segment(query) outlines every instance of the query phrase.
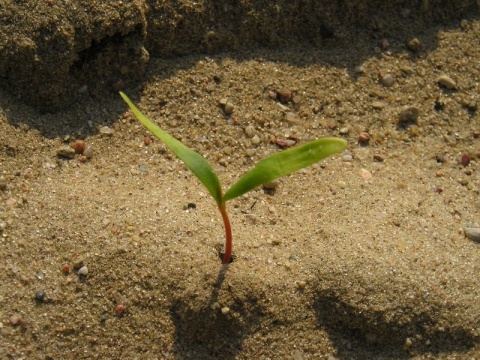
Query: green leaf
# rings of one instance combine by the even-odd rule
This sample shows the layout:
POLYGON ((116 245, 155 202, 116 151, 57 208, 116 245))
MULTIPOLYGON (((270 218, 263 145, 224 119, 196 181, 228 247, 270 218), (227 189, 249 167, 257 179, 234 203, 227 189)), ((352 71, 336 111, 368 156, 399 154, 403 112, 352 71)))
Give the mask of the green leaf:
POLYGON ((331 155, 344 150, 347 146, 347 142, 343 139, 337 138, 323 138, 308 143, 301 146, 277 153, 262 160, 252 169, 247 172, 235 183, 226 192, 223 197, 224 202, 240 196, 260 185, 265 184, 303 168, 311 165, 331 155))
POLYGON ((216 174, 211 166, 205 158, 168 134, 157 125, 140 112, 140 111, 122 91, 120 94, 124 100, 141 123, 163 142, 167 145, 170 150, 188 167, 207 189, 218 204, 222 203, 222 190, 220 182, 216 174))

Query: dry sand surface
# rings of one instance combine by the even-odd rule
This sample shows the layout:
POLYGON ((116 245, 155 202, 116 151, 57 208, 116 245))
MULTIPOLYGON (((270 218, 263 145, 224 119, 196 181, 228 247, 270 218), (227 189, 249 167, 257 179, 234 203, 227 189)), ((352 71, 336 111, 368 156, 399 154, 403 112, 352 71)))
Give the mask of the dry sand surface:
POLYGON ((273 193, 260 188, 228 204, 234 238, 234 263, 222 267, 220 263, 224 229, 214 202, 196 178, 166 148, 136 121, 116 92, 96 97, 81 92, 72 106, 56 113, 40 113, 2 88, 0 96, 0 359, 17 359, 480 359, 480 243, 464 235, 465 228, 480 227, 480 20, 466 18, 447 27, 432 27, 416 35, 420 48, 396 38, 343 37, 341 33, 316 45, 164 59, 152 57, 140 86, 125 86, 124 91, 160 126, 210 160, 226 187, 265 155, 281 151, 275 140, 295 138, 299 144, 328 135, 348 139, 348 150, 281 180, 273 193), (94 150, 91 158, 66 151, 79 138, 94 150), (226 114, 220 100, 231 102, 234 112, 226 114))

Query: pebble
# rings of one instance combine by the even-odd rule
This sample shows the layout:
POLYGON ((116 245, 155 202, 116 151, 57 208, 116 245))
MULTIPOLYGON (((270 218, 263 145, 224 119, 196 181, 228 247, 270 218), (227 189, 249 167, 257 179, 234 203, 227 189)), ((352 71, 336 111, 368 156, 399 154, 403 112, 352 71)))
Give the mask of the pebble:
POLYGON ((382 162, 384 161, 384 157, 379 154, 374 154, 373 156, 373 160, 376 162, 382 162))
POLYGON ((92 146, 88 145, 85 149, 83 153, 84 156, 88 159, 89 159, 93 157, 93 150, 92 146))
POLYGON ((74 149, 72 147, 68 146, 61 146, 57 151, 57 157, 68 159, 72 159, 74 158, 76 153, 74 149))
POLYGON ((9 320, 12 325, 20 325, 22 322, 22 318, 20 316, 16 315, 11 315, 13 316, 10 316, 9 320))
POLYGON ((393 86, 394 82, 394 79, 392 75, 388 73, 386 74, 382 74, 381 72, 380 77, 380 83, 386 87, 390 87, 393 86))
POLYGON ((45 299, 46 294, 45 293, 44 291, 36 291, 35 295, 35 299, 39 302, 43 302, 45 299))
POLYGON ((8 208, 9 206, 9 208, 14 206, 17 202, 18 201, 14 198, 10 198, 5 201, 5 202, 7 206, 8 208))
POLYGON ((386 105, 385 102, 379 101, 377 101, 372 103, 372 107, 375 109, 380 110, 384 108, 385 108, 386 105))
POLYGON ((81 86, 78 90, 77 89, 78 93, 87 93, 88 89, 88 86, 86 85, 81 86))
POLYGON ((444 74, 437 78, 437 83, 447 88, 448 89, 455 89, 456 87, 456 83, 453 79, 448 76, 444 74))
POLYGON ((342 160, 346 162, 352 161, 353 160, 353 156, 351 154, 347 154, 343 156, 342 160))
POLYGON ((222 307, 221 312, 223 315, 227 315, 230 311, 230 308, 228 307, 222 307))
POLYGON ((357 65, 356 67, 355 65, 354 72, 359 75, 360 75, 365 73, 365 69, 363 65, 357 65))
POLYGON ((280 180, 274 180, 270 182, 263 185, 264 188, 271 190, 275 190, 278 186, 280 182, 278 181, 280 180))
POLYGON ((80 140, 76 140, 71 146, 74 150, 76 154, 83 154, 87 146, 85 142, 86 141, 80 140))
POLYGON ((0 232, 3 232, 4 231, 6 227, 6 223, 2 220, 0 220, 0 232))
POLYGON ((88 268, 87 266, 83 266, 78 270, 77 274, 78 272, 78 275, 81 275, 86 276, 88 273, 88 268))
POLYGON ((417 52, 421 50, 422 44, 418 38, 413 38, 407 42, 407 48, 414 52, 417 52))
POLYGON ((339 130, 339 134, 342 135, 346 135, 348 134, 350 129, 347 127, 343 127, 339 130))
POLYGON ((250 125, 246 127, 245 130, 244 129, 246 135, 250 138, 252 138, 255 134, 255 130, 254 126, 250 125))
POLYGON ((363 144, 368 144, 368 143, 370 140, 370 134, 367 132, 361 132, 358 137, 358 141, 363 144))
POLYGON ((374 176, 371 173, 371 172, 364 168, 361 168, 359 172, 360 177, 365 180, 369 180, 374 176))
POLYGON ((387 50, 390 46, 390 44, 387 38, 382 38, 379 43, 380 48, 383 50, 387 50))
POLYGON ((246 214, 245 216, 252 224, 256 224, 258 220, 258 217, 254 214, 246 214))
POLYGON ((464 229, 465 235, 471 240, 480 243, 480 228, 470 227, 468 227, 464 229))
POLYGON ((107 126, 104 126, 99 129, 99 132, 104 135, 111 136, 113 135, 115 131, 111 128, 107 126))
POLYGON ((291 90, 288 89, 284 89, 278 92, 278 97, 281 103, 286 104, 292 100, 293 96, 293 94, 291 90))
POLYGON ((296 141, 291 139, 287 139, 277 138, 275 142, 276 144, 282 148, 285 148, 290 147, 296 144, 296 141))
POLYGON ((69 274, 71 270, 71 268, 69 264, 67 263, 65 263, 63 264, 61 269, 64 274, 69 274))
POLYGON ((247 148, 245 152, 247 156, 251 157, 255 155, 255 149, 249 148, 248 150, 247 148))
POLYGON ((117 316, 120 316, 124 314, 126 310, 127 309, 125 305, 121 304, 120 304, 115 307, 115 314, 116 312, 117 316))
POLYGON ((234 110, 234 106, 232 102, 227 101, 224 106, 224 111, 226 115, 230 115, 232 114, 234 110))
POLYGON ((464 167, 468 166, 471 160, 471 158, 469 154, 467 153, 463 153, 461 156, 460 163, 461 161, 461 163, 464 167))
POLYGON ((298 281, 297 284, 297 288, 300 289, 304 289, 306 286, 306 281, 302 280, 300 281, 298 281))
POLYGON ((257 145, 260 144, 261 140, 259 137, 260 136, 255 135, 255 137, 254 135, 251 141, 253 145, 257 145))

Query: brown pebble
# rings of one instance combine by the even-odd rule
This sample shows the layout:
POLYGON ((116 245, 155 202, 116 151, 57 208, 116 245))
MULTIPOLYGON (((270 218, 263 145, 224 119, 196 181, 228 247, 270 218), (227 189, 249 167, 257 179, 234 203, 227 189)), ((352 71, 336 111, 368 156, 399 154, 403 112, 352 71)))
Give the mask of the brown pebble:
POLYGON ((465 167, 469 165, 471 158, 471 156, 467 153, 463 153, 461 157, 461 161, 460 161, 463 166, 465 167))
POLYGON ((474 129, 472 132, 474 138, 476 139, 480 138, 480 130, 474 129))
POLYGON ((150 145, 152 141, 150 137, 146 136, 144 139, 144 144, 146 145, 150 145))
POLYGON ((69 264, 68 263, 64 263, 62 266, 62 272, 65 274, 69 274, 71 270, 71 268, 69 264))
POLYGON ((289 139, 277 139, 277 145, 283 148, 290 147, 294 146, 296 143, 296 141, 288 138, 289 139))
POLYGON ((284 89, 278 92, 278 97, 280 101, 281 102, 285 104, 286 104, 292 100, 293 96, 292 91, 287 89, 284 89))
POLYGON ((390 47, 390 43, 389 43, 388 39, 384 38, 382 38, 379 44, 379 45, 382 50, 386 50, 390 47))
POLYGON ((407 42, 407 48, 414 52, 417 52, 421 50, 422 45, 419 39, 415 38, 413 38, 407 42))
POLYGON ((381 155, 377 154, 374 154, 373 159, 376 162, 383 162, 384 160, 384 159, 381 155))
POLYGON ((124 314, 126 310, 126 306, 122 304, 120 304, 115 307, 115 313, 119 316, 120 316, 124 314))
POLYGON ((71 146, 74 150, 76 154, 83 154, 84 150, 85 150, 87 145, 86 145, 85 141, 81 140, 76 140, 71 146))
POLYGON ((287 140, 286 140, 282 138, 276 138, 275 143, 279 146, 283 148, 288 147, 288 143, 287 140))
POLYGON ((358 137, 358 141, 363 144, 368 144, 368 143, 370 140, 370 134, 367 132, 361 132, 358 137))

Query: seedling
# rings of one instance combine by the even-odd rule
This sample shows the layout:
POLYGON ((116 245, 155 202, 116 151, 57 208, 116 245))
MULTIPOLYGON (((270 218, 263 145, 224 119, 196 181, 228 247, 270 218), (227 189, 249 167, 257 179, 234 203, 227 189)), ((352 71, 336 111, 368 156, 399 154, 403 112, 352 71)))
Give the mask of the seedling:
POLYGON ((224 193, 219 179, 209 162, 202 156, 171 136, 144 115, 138 109, 123 92, 119 92, 122 97, 139 121, 166 145, 187 166, 206 188, 214 199, 221 214, 224 224, 226 236, 225 251, 222 264, 229 264, 232 253, 232 233, 231 226, 226 209, 226 202, 247 193, 257 187, 311 165, 333 154, 343 151, 348 144, 344 139, 336 138, 322 138, 291 149, 280 152, 262 159, 255 167, 248 171, 224 193))

